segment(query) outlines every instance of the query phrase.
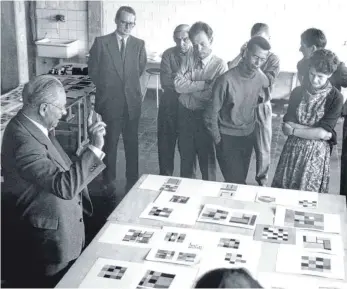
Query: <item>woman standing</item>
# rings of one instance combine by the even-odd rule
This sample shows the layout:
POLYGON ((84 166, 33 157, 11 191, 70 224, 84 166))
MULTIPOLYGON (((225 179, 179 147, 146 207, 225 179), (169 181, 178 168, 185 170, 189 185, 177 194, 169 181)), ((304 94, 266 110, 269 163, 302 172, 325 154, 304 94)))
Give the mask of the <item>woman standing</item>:
POLYGON ((302 190, 324 193, 328 193, 329 183, 330 155, 331 155, 332 146, 336 144, 336 133, 334 129, 338 119, 340 117, 343 104, 343 96, 328 80, 337 68, 338 60, 334 53, 325 49, 321 49, 314 52, 310 59, 310 66, 308 78, 304 80, 303 85, 296 88, 292 91, 290 98, 287 112, 283 119, 282 131, 288 137, 283 149, 273 180, 272 187, 302 190))

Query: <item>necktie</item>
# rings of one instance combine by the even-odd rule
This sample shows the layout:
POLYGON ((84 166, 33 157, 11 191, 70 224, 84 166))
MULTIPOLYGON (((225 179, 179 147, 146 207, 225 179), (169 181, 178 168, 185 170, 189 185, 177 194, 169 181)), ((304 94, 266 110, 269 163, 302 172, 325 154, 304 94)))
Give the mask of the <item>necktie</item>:
POLYGON ((125 56, 125 41, 123 37, 121 40, 121 48, 120 53, 121 51, 121 57, 124 62, 125 56))

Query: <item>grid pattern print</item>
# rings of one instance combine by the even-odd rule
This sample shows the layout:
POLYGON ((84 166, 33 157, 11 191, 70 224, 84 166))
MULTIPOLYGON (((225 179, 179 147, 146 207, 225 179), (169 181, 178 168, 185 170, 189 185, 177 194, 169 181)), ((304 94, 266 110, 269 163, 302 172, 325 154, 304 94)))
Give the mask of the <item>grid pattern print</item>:
POLYGON ((145 287, 146 288, 169 288, 171 284, 175 277, 175 275, 173 274, 164 273, 155 271, 148 270, 145 274, 144 276, 138 284, 139 288, 145 287))
POLYGON ((175 253, 175 251, 165 250, 160 249, 156 252, 155 257, 155 258, 167 260, 172 260, 173 257, 175 253))
POLYGON ((322 249, 330 251, 332 250, 331 241, 330 239, 317 237, 313 236, 308 236, 304 235, 303 238, 303 243, 305 248, 311 248, 322 249))
POLYGON ((304 270, 315 271, 319 272, 330 271, 331 269, 331 261, 328 257, 326 258, 318 257, 306 256, 302 256, 301 259, 301 269, 304 270))
POLYGON ((233 184, 227 184, 223 186, 220 190, 220 196, 231 196, 229 197, 233 196, 233 194, 237 191, 238 187, 237 185, 233 184))
POLYGON ((194 263, 196 256, 196 254, 195 253, 191 253, 179 252, 179 254, 177 258, 177 261, 181 261, 189 263, 194 263))
POLYGON ((229 248, 238 249, 240 244, 240 240, 231 238, 220 238, 218 246, 219 247, 229 248))
POLYGON ((212 209, 206 208, 208 209, 205 209, 202 215, 202 219, 207 219, 219 221, 220 220, 226 220, 226 219, 228 215, 228 211, 226 211, 218 209, 212 209))
POLYGON ((317 201, 313 200, 299 200, 299 205, 303 207, 315 207, 313 208, 317 207, 317 201))
POLYGON ((99 271, 98 277, 114 279, 121 280, 127 269, 128 268, 124 267, 111 265, 104 265, 100 272, 99 271))
POLYGON ((164 207, 160 208, 156 206, 153 206, 149 213, 149 215, 154 216, 156 216, 168 218, 172 212, 174 210, 170 208, 166 208, 164 207))
POLYGON ((263 239, 274 240, 284 241, 288 241, 289 239, 289 231, 282 228, 269 227, 265 227, 263 228, 262 237, 263 239))
POLYGON ((165 236, 164 240, 170 242, 172 242, 183 243, 186 237, 186 234, 182 233, 180 233, 168 232, 165 236))
POLYGON ((246 263, 246 260, 244 260, 242 254, 236 253, 226 253, 225 258, 224 260, 230 263, 231 264, 242 263, 242 264, 246 263))
POLYGON ((284 222, 285 226, 292 226, 300 228, 307 228, 311 229, 324 230, 324 214, 313 213, 309 212, 293 211, 295 210, 286 209, 285 216, 285 220, 284 222))
POLYGON ((182 180, 171 178, 167 180, 160 189, 161 190, 163 190, 171 192, 176 192, 177 188, 178 188, 181 181, 182 180))
POLYGON ((152 236, 153 236, 154 232, 138 230, 133 229, 129 229, 123 239, 124 242, 132 242, 137 243, 148 244, 152 236))
POLYGON ((173 195, 169 201, 170 202, 178 203, 182 204, 186 204, 188 202, 189 198, 190 197, 183 196, 173 195))
POLYGON ((248 225, 252 225, 253 226, 255 224, 257 216, 255 215, 246 214, 241 212, 231 212, 231 216, 229 220, 229 223, 235 223, 248 225))

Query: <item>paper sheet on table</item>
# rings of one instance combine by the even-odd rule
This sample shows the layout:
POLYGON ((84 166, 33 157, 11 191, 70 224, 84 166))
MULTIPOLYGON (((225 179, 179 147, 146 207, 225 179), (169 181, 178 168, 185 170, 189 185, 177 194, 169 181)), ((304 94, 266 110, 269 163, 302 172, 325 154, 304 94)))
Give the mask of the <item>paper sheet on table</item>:
POLYGON ((139 189, 143 189, 150 190, 159 191, 161 187, 169 177, 168 176, 154 175, 148 175, 141 184, 140 183, 139 189))
POLYGON ((144 267, 146 271, 141 280, 138 284, 138 288, 167 288, 171 289, 192 288, 196 278, 197 273, 197 269, 192 267, 186 266, 175 265, 158 262, 154 262, 144 261, 144 267))
POLYGON ((229 198, 234 200, 250 202, 254 202, 257 192, 257 186, 242 185, 230 183, 222 183, 219 188, 219 193, 217 194, 221 197, 229 198))
POLYGON ((344 260, 343 256, 332 255, 316 253, 298 249, 296 250, 288 250, 288 246, 281 246, 278 250, 276 265, 276 271, 279 272, 296 274, 311 275, 344 280, 345 277, 344 260))
POLYGON ((296 241, 296 231, 294 228, 286 227, 281 227, 263 224, 257 224, 254 234, 254 240, 266 242, 277 243, 288 244, 295 245, 296 241))
POLYGON ((310 289, 317 289, 315 279, 314 277, 305 276, 301 276, 290 274, 286 274, 267 272, 259 272, 258 275, 258 282, 266 289, 297 289, 301 288, 310 289))
POLYGON ((153 219, 168 222, 182 224, 190 225, 194 225, 199 214, 200 208, 195 206, 188 206, 184 210, 176 206, 166 206, 158 205, 154 203, 150 203, 142 213, 141 212, 140 218, 153 219))
POLYGON ((143 275, 145 271, 143 263, 138 263, 123 261, 102 258, 98 258, 78 288, 135 288, 136 284, 143 275))
POLYGON ((149 227, 134 225, 126 225, 110 223, 104 232, 98 240, 100 242, 123 245, 149 248, 153 246, 156 242, 156 235, 160 230, 162 228, 154 227, 149 227))
POLYGON ((166 191, 162 191, 155 200, 154 203, 160 205, 176 206, 183 209, 187 206, 194 206, 198 207, 200 206, 202 197, 201 196, 193 195, 187 195, 178 193, 174 193, 166 191))
POLYGON ((277 205, 276 210, 274 225, 278 226, 293 227, 300 229, 319 231, 323 231, 329 233, 334 233, 341 234, 341 228, 340 215, 336 214, 328 214, 320 213, 315 210, 293 208, 278 206, 277 205))
POLYGON ((318 197, 318 193, 314 192, 302 191, 298 191, 298 195, 297 202, 295 205, 296 206, 304 208, 318 208, 319 206, 318 197))
POLYGON ((256 202, 274 205, 294 206, 297 202, 298 196, 298 191, 280 190, 280 189, 264 187, 259 187, 257 190, 256 202))
POLYGON ((297 230, 296 235, 296 244, 301 248, 308 251, 316 252, 335 255, 344 256, 344 246, 342 238, 340 235, 317 232, 302 230, 297 230))

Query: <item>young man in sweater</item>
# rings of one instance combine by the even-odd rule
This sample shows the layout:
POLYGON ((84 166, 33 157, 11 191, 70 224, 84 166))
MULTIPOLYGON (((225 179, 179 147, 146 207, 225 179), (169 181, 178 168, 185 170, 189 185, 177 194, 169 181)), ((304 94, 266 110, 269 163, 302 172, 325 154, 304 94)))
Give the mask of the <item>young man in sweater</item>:
MULTIPOLYGON (((266 60, 261 66, 260 72, 264 73, 268 79, 268 84, 264 88, 263 93, 259 98, 259 104, 256 110, 255 143, 254 150, 255 148, 256 164, 256 176, 255 178, 259 185, 264 186, 267 184, 271 158, 272 123, 272 119, 271 92, 280 70, 280 62, 278 57, 270 51, 266 60)), ((264 23, 255 23, 251 30, 251 37, 260 36, 264 38, 268 41, 270 41, 270 35, 269 26, 264 23)), ((238 65, 246 52, 247 43, 242 46, 240 54, 232 61, 228 62, 229 69, 238 65)))
POLYGON ((251 156, 255 141, 254 131, 256 122, 256 109, 258 105, 259 98, 263 93, 263 89, 269 85, 269 78, 262 72, 260 68, 267 58, 271 47, 268 41, 264 37, 256 36, 251 38, 247 45, 247 50, 241 62, 235 67, 231 69, 218 78, 213 88, 212 101, 207 108, 205 116, 205 123, 213 138, 216 145, 217 158, 225 181, 234 183, 245 184, 250 163, 251 156))

